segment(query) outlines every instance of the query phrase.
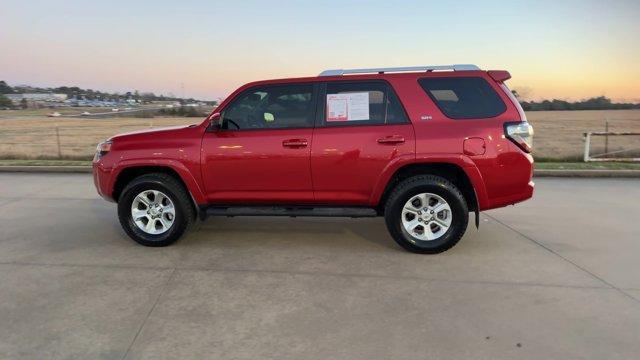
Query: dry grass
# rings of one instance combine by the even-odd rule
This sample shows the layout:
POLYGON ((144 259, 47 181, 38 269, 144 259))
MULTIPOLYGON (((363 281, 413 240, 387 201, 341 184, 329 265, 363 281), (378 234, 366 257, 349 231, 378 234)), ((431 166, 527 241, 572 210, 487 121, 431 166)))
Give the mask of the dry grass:
POLYGON ((0 114, 1 116, 6 118, 10 118, 14 116, 45 116, 50 113, 57 112, 63 115, 79 115, 86 111, 93 113, 100 112, 112 112, 112 107, 70 107, 50 108, 44 107, 46 108, 29 109, 3 110, 0 114))
MULTIPOLYGON (((595 110, 593 111, 552 111, 530 112, 526 114, 529 121, 533 126, 535 131, 534 142, 534 154, 537 158, 560 159, 582 159, 584 149, 583 132, 605 131, 605 122, 609 120, 609 131, 618 132, 640 132, 640 110, 595 110)), ((611 136, 609 140, 609 151, 636 148, 640 148, 640 136, 615 137, 611 136)), ((604 137, 597 137, 592 140, 592 153, 602 153, 604 149, 604 137)))
POLYGON ((0 119, 0 158, 58 158, 60 153, 61 158, 74 159, 90 158, 94 154, 96 145, 100 142, 118 133, 148 128, 187 124, 199 123, 204 119, 196 118, 179 117, 169 118, 159 117, 146 119, 142 118, 121 118, 99 119, 69 118, 29 117, 28 118, 0 119), (57 140, 58 136, 60 144, 59 151, 57 140))
MULTIPOLYGON (((63 158, 72 159, 90 158, 93 154, 97 143, 117 133, 153 127, 198 123, 203 119, 182 117, 166 118, 157 117, 148 119, 129 117, 102 119, 72 118, 50 118, 43 116, 13 117, 7 112, 0 112, 0 158, 58 158, 58 150, 56 132, 57 128, 60 141, 60 153, 63 158)), ((530 112, 527 115, 535 130, 534 146, 536 157, 554 159, 576 159, 582 157, 584 144, 582 133, 588 131, 604 131, 605 121, 609 119, 610 131, 625 131, 640 132, 640 110, 608 110, 604 111, 564 111, 530 112)), ((609 149, 640 147, 640 135, 623 139, 619 137, 611 137, 609 141, 609 149)), ((601 151, 604 139, 595 138, 594 143, 595 151, 601 151)))

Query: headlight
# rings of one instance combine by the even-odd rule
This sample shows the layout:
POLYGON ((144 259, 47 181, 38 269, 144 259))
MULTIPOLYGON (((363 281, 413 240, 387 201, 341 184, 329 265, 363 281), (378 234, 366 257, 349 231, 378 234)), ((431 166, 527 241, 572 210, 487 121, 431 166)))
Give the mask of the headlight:
POLYGON ((111 150, 112 143, 111 139, 106 141, 102 142, 97 145, 96 153, 97 157, 101 157, 105 155, 111 150))

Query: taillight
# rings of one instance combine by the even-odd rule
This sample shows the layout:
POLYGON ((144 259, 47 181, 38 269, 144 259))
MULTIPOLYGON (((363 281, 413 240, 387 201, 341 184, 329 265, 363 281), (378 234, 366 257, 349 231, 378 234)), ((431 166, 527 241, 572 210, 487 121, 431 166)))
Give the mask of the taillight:
POLYGON ((112 141, 108 140, 103 142, 102 142, 97 145, 97 154, 96 152, 97 157, 101 157, 107 154, 110 150, 112 145, 112 141))
POLYGON ((523 150, 528 153, 530 153, 532 149, 533 141, 533 136, 534 134, 533 127, 526 121, 522 122, 510 122, 504 124, 505 136, 517 145, 523 150))

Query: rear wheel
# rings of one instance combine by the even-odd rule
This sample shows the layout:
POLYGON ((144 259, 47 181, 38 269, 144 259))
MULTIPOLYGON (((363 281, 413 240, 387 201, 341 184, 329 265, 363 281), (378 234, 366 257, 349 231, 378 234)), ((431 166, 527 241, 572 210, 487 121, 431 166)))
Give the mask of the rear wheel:
POLYGON ((191 204, 188 193, 178 181, 169 175, 160 173, 145 174, 134 179, 125 187, 118 203, 118 213, 120 222, 127 235, 140 244, 147 246, 168 246, 180 238, 194 220, 195 212, 191 204))
POLYGON ((385 218, 388 230, 396 242, 404 248, 412 252, 421 253, 437 253, 445 251, 455 245, 465 233, 468 222, 468 208, 464 197, 457 187, 444 178, 432 175, 419 175, 407 179, 398 184, 389 197, 385 207, 385 218))

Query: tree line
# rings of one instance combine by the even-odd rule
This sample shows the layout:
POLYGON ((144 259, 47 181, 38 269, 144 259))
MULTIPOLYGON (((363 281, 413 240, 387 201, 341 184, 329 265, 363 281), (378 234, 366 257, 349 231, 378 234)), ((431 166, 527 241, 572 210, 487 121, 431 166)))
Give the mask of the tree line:
POLYGON ((544 100, 539 102, 531 101, 519 101, 525 111, 538 111, 561 110, 608 110, 631 109, 640 109, 640 104, 628 103, 614 103, 608 97, 600 96, 579 101, 573 102, 562 100, 552 99, 554 100, 544 100))
MULTIPOLYGON (((65 94, 70 99, 113 101, 129 100, 132 99, 142 103, 154 101, 174 101, 182 103, 201 101, 193 98, 183 98, 177 97, 171 94, 167 95, 157 95, 152 92, 140 92, 136 90, 132 92, 118 93, 112 93, 99 91, 91 89, 85 89, 75 86, 65 86, 46 88, 37 87, 22 85, 24 86, 10 86, 4 81, 0 81, 0 97, 9 100, 2 94, 38 93, 52 93, 65 94)), ((215 105, 216 101, 202 101, 211 105, 215 105)))

